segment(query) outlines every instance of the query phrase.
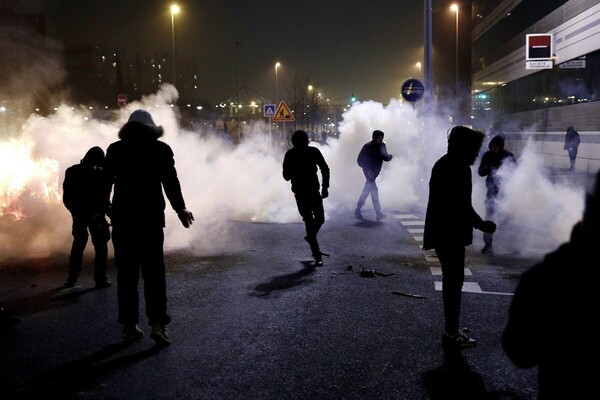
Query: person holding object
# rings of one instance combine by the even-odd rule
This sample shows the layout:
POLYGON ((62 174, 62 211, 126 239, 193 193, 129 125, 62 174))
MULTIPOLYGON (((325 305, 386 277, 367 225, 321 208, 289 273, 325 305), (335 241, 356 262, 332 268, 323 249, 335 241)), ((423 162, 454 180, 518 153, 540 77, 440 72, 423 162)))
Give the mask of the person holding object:
POLYGON ((581 141, 579 133, 575 130, 573 126, 568 126, 567 131, 565 137, 564 150, 567 150, 569 158, 570 164, 569 171, 575 171, 575 163, 578 151, 578 147, 581 141))
POLYGON ((481 219, 472 206, 472 181, 471 168, 477 157, 484 138, 484 134, 463 126, 455 126, 449 133, 447 153, 438 160, 433 166, 429 183, 429 197, 426 212, 423 242, 423 250, 434 249, 440 262, 442 271, 442 293, 444 312, 444 332, 442 336, 442 345, 447 348, 459 349, 477 346, 477 342, 468 336, 464 329, 460 327, 461 290, 464 282, 465 248, 473 242, 473 228, 489 233, 494 233, 496 227, 494 222, 481 219))
POLYGON ((73 238, 68 265, 68 276, 65 283, 65 287, 74 287, 81 272, 84 251, 90 235, 95 253, 94 281, 96 289, 106 288, 112 286, 107 276, 108 242, 110 238, 110 230, 105 214, 108 207, 107 193, 108 189, 103 173, 104 151, 96 145, 87 151, 80 163, 67 168, 63 185, 63 203, 72 215, 72 234, 73 238))
MULTIPOLYGON (((504 134, 499 133, 490 140, 488 145, 488 149, 482 156, 478 170, 478 174, 482 177, 486 177, 485 183, 487 189, 485 203, 485 207, 486 211, 485 218, 492 220, 495 218, 495 214, 497 197, 500 191, 500 177, 497 175, 498 171, 505 162, 516 164, 516 159, 512 153, 504 149, 505 141, 504 134)), ((493 235, 489 233, 483 232, 483 238, 485 245, 480 251, 485 254, 493 254, 493 235)))
POLYGON ((330 170, 320 150, 314 147, 309 146, 308 134, 302 130, 298 130, 293 133, 291 140, 294 147, 285 153, 283 164, 283 178, 287 181, 291 181, 291 189, 295 197, 299 213, 303 219, 305 225, 306 235, 304 239, 308 242, 314 259, 314 266, 322 266, 322 254, 317 239, 317 235, 325 220, 323 199, 328 197, 330 170), (322 185, 319 184, 317 169, 322 173, 322 185), (321 192, 318 191, 321 185, 321 192))
POLYGON ((366 180, 355 210, 355 217, 359 219, 363 218, 361 210, 370 194, 376 216, 376 220, 379 221, 385 218, 385 214, 382 213, 378 194, 378 188, 375 181, 380 173, 382 167, 383 161, 389 161, 394 157, 387 152, 386 144, 383 142, 384 134, 381 130, 375 130, 372 134, 372 140, 364 145, 361 149, 357 158, 357 163, 362 169, 366 180))
POLYGON ((597 369, 581 360, 600 352, 600 347, 596 332, 597 316, 597 283, 600 277, 597 261, 589 254, 600 242, 600 171, 596 173, 595 190, 587 194, 582 220, 574 225, 569 242, 563 244, 521 275, 511 304, 507 322, 502 337, 502 345, 509 359, 520 368, 537 368, 538 378, 538 400, 593 398, 597 390, 597 369), (566 327, 577 328, 572 340, 564 341, 566 327))
POLYGON ((148 324, 152 327, 151 336, 158 346, 165 346, 171 343, 165 327, 172 320, 167 312, 166 280, 163 248, 165 220, 165 202, 163 190, 184 227, 190 227, 195 217, 186 208, 175 166, 174 155, 170 146, 159 139, 165 133, 162 127, 156 125, 150 113, 141 109, 133 112, 118 133, 119 139, 108 147, 104 166, 105 173, 113 192, 109 217, 112 223, 115 264, 117 269, 118 322, 123 325, 123 339, 136 341, 145 335, 138 325, 139 319, 138 313, 139 303, 138 284, 141 271, 144 282, 144 294, 148 324))

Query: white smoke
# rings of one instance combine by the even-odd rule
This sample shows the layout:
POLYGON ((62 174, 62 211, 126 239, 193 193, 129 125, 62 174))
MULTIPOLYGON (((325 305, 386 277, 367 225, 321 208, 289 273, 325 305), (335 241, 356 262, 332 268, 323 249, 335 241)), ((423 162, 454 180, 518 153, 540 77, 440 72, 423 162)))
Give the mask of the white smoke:
MULTIPOLYGON (((216 132, 190 132, 179 127, 176 109, 170 105, 177 99, 177 90, 166 84, 157 93, 116 111, 112 121, 93 120, 90 110, 62 105, 50 116, 31 115, 22 126, 18 139, 0 139, 0 151, 14 152, 15 144, 25 149, 23 158, 29 158, 33 164, 46 166, 30 177, 25 189, 17 195, 26 217, 16 221, 6 216, 0 217, 2 257, 17 257, 35 254, 68 253, 71 241, 71 219, 60 198, 64 169, 79 162, 89 147, 100 146, 105 150, 117 137, 117 133, 132 111, 141 107, 151 112, 156 123, 166 128, 163 140, 172 146, 187 208, 194 214, 195 222, 188 230, 182 227, 174 211, 167 204, 166 249, 187 248, 205 254, 218 254, 242 245, 229 221, 273 223, 301 222, 289 183, 283 180, 281 169, 283 151, 270 147, 268 126, 261 122, 255 124, 240 144, 235 145, 216 132), (58 195, 44 200, 32 195, 35 185, 50 186, 58 195), (40 185, 40 175, 45 175, 44 183, 40 185)), ((384 212, 424 212, 427 202, 429 177, 433 163, 446 152, 448 122, 433 120, 425 121, 412 106, 392 99, 387 106, 371 101, 356 103, 345 113, 339 127, 339 139, 329 138, 326 145, 310 144, 320 148, 331 169, 330 197, 324 201, 328 220, 353 210, 364 183, 362 172, 356 163, 357 154, 376 128, 384 132, 388 151, 395 158, 385 163, 377 182, 384 212)), ((552 182, 543 174, 544 167, 533 151, 525 149, 514 171, 502 170, 504 196, 498 201, 502 223, 510 224, 521 240, 515 241, 515 246, 531 246, 535 236, 540 245, 551 247, 567 239, 572 225, 581 218, 583 207, 583 189, 552 182)), ((473 167, 473 204, 482 217, 485 193, 484 180, 475 173, 479 159, 473 167)), ((2 170, 4 175, 15 174, 14 170, 2 170)), ((3 185, 2 200, 9 195, 3 185)), ((363 209, 369 213, 370 202, 363 209)))

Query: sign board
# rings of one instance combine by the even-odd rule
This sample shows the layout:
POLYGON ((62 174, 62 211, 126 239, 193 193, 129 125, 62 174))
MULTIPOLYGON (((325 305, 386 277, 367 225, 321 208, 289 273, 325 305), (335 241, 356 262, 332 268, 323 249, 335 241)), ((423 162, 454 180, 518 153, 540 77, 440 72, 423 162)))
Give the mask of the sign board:
POLYGON ((554 53, 554 45, 553 34, 526 34, 526 61, 545 60, 552 60, 554 53))
POLYGON ((127 96, 124 94, 119 94, 117 97, 117 104, 120 106, 125 106, 127 103, 127 96))
POLYGON ((574 59, 558 65, 559 68, 564 69, 585 69, 586 67, 586 60, 584 59, 574 59))
POLYGON ((291 122, 295 121, 295 117, 294 116, 285 102, 285 101, 282 100, 279 104, 275 112, 273 119, 274 122, 291 122))
POLYGON ((553 61, 527 61, 526 64, 526 69, 529 70, 550 69, 554 68, 553 67, 553 61))
POLYGON ((424 92, 424 87, 423 83, 419 80, 414 78, 409 78, 402 84, 401 89, 401 94, 404 99, 409 102, 415 102, 419 100, 423 96, 424 92))
POLYGON ((274 104, 264 104, 263 107, 263 116, 266 117, 272 117, 275 115, 276 105, 274 104))

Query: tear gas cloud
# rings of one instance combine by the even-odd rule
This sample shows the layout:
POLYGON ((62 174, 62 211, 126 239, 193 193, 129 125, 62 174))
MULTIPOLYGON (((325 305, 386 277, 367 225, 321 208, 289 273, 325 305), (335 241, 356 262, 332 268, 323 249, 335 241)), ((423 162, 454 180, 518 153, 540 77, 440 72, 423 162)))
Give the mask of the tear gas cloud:
MULTIPOLYGON (((261 122, 255 124, 240 144, 236 145, 216 132, 192 132, 179 128, 176 110, 170 106, 177 98, 177 90, 166 84, 155 94, 116 111, 112 121, 93 120, 88 109, 62 105, 50 116, 31 115, 23 124, 18 136, 0 139, 1 204, 0 231, 2 257, 25 257, 38 254, 69 253, 71 217, 62 204, 62 182, 66 168, 78 162, 89 148, 97 145, 106 150, 132 111, 141 108, 149 110, 157 124, 166 128, 163 140, 172 146, 188 210, 193 212, 196 220, 190 229, 184 229, 167 204, 166 249, 186 248, 202 254, 216 254, 243 249, 243 245, 228 221, 275 223, 301 223, 289 183, 282 179, 281 166, 284 151, 270 147, 268 126, 261 122)), ((433 120, 423 121, 413 107, 392 99, 389 105, 369 101, 355 104, 345 113, 339 127, 339 139, 329 138, 326 145, 310 144, 320 148, 331 169, 330 197, 324 201, 328 220, 353 211, 364 182, 362 172, 355 161, 361 146, 371 140, 372 131, 378 129, 384 132, 388 150, 395 158, 385 164, 378 181, 382 206, 387 212, 409 212, 422 214, 426 207, 431 166, 446 150, 447 122, 433 120)), ((498 202, 500 232, 515 237, 513 250, 550 249, 568 239, 572 226, 582 217, 584 189, 570 186, 565 182, 552 183, 544 173, 543 163, 528 146, 521 155, 515 168, 502 167, 503 193, 498 202)), ((473 205, 483 217, 485 192, 484 178, 477 176, 478 160, 473 167, 473 205)), ((365 212, 371 209, 368 201, 365 212)))

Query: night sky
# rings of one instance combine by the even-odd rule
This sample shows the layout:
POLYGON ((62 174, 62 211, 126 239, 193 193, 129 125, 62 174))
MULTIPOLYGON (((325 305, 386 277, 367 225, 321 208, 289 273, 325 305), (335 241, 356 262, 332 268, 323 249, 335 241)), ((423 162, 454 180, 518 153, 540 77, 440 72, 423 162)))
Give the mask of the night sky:
MULTIPOLYGON (((353 92, 361 100, 374 100, 387 104, 391 97, 399 97, 400 85, 407 77, 420 75, 415 62, 422 60, 423 30, 423 0, 281 0, 277 1, 245 0, 190 0, 177 2, 182 11, 175 16, 176 53, 178 57, 195 57, 198 63, 199 83, 202 97, 214 103, 235 95, 237 83, 237 63, 236 42, 241 42, 238 48, 240 85, 267 98, 275 98, 275 62, 281 62, 277 79, 279 97, 285 97, 292 76, 308 77, 315 88, 332 101, 345 103, 353 92)), ((138 52, 142 56, 172 53, 170 1, 146 0, 13 0, 14 12, 42 12, 48 14, 48 35, 68 45, 81 46, 96 44, 120 50, 126 60, 132 60, 138 52)), ((434 0, 434 8, 441 2, 434 0)))

